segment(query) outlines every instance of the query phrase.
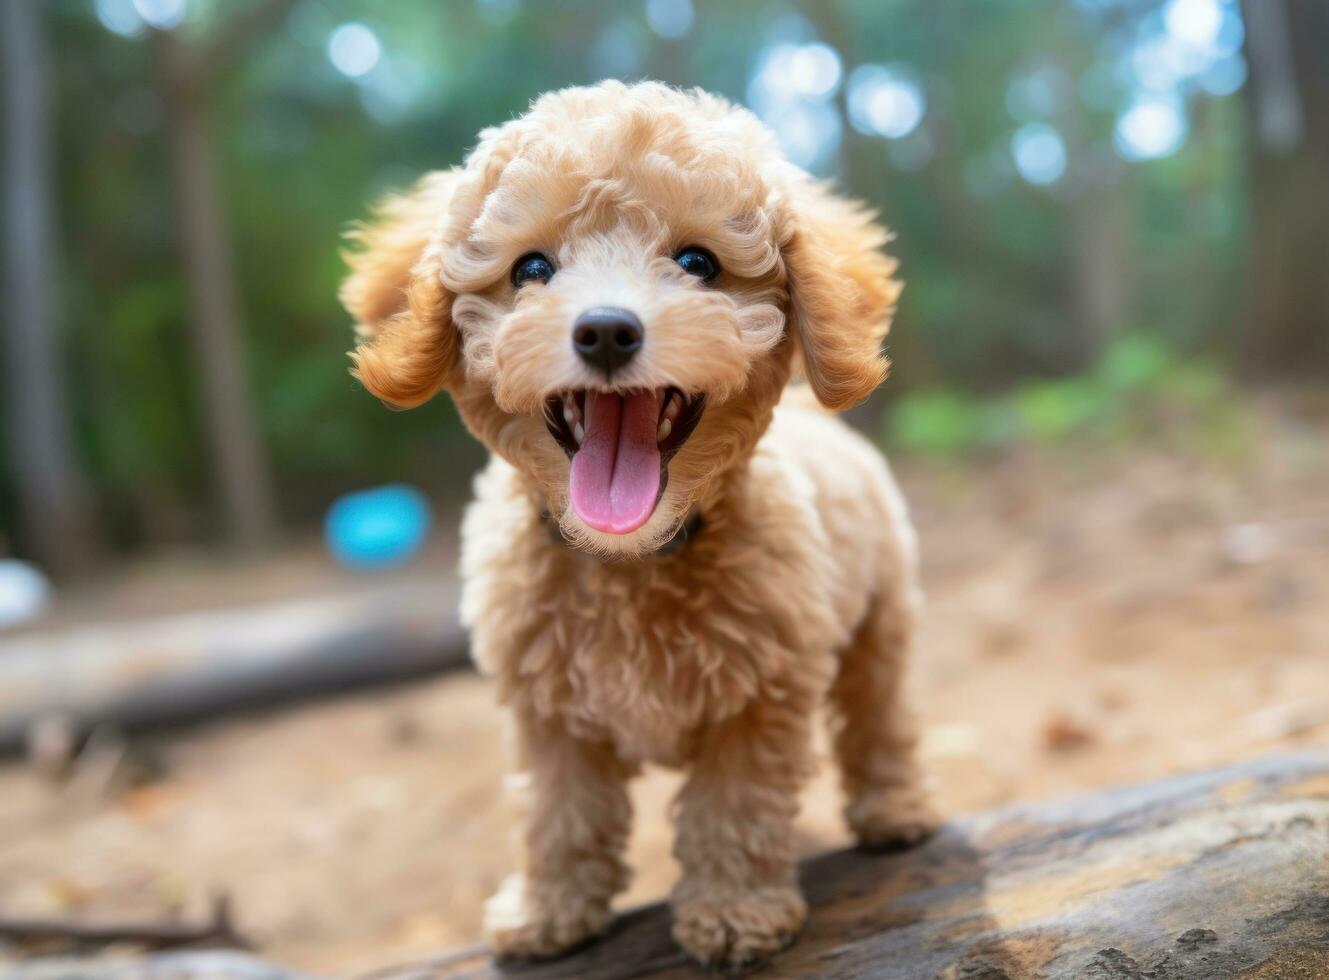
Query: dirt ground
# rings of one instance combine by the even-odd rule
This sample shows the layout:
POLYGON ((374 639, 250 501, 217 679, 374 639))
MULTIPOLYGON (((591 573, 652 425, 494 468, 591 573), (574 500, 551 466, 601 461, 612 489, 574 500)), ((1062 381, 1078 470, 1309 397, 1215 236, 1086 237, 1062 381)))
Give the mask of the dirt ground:
MULTIPOLYGON (((1265 412, 1250 452, 1222 461, 1156 449, 1123 453, 1096 445, 961 464, 896 461, 922 535, 929 609, 912 676, 925 726, 922 751, 948 814, 1190 770, 1329 741, 1329 416, 1265 412)), ((346 975, 477 940, 482 902, 511 867, 499 720, 487 681, 466 673, 215 722, 133 743, 154 778, 121 792, 94 791, 92 777, 55 780, 22 761, 0 766, 0 914, 73 916, 202 915, 210 894, 230 894, 240 926, 270 957, 313 970, 346 975)), ((676 777, 652 771, 636 785, 637 826, 630 853, 638 874, 624 905, 662 896, 674 880, 666 813, 676 777)), ((345 584, 307 548, 265 572, 223 569, 213 595, 242 595, 303 574, 320 588, 345 584)), ((825 766, 806 796, 800 827, 807 852, 844 844, 833 777, 825 766)), ((170 591, 160 567, 134 572, 118 601, 82 607, 144 610, 170 591)))

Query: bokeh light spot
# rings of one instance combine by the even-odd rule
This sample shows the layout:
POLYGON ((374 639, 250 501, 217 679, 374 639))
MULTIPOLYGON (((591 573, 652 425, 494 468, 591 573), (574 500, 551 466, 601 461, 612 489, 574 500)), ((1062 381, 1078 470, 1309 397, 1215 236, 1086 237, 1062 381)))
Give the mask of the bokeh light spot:
POLYGON ((898 139, 908 135, 921 123, 927 108, 922 87, 917 81, 901 70, 881 65, 864 65, 854 70, 849 79, 847 101, 850 120, 855 129, 866 134, 898 139))
POLYGON ((378 37, 368 26, 359 22, 348 22, 337 27, 329 37, 327 51, 330 61, 339 72, 350 78, 360 78, 372 71, 380 61, 382 50, 378 37))
POLYGON ((691 29, 694 19, 694 11, 691 0, 646 0, 645 12, 648 24, 655 33, 664 39, 677 39, 686 36, 691 29))
POLYGON ((1039 186, 1046 186, 1056 182, 1064 175, 1067 165, 1067 154, 1065 144, 1058 130, 1047 123, 1029 123, 1019 129, 1013 136, 1011 142, 1011 153, 1017 171, 1024 180, 1039 186))
POLYGON ((1135 103, 1118 118, 1114 133, 1114 144, 1121 155, 1128 160, 1144 160, 1165 157, 1175 153, 1184 143, 1188 133, 1188 124, 1182 108, 1176 101, 1162 98, 1146 98, 1135 103))
POLYGON ((759 56, 757 67, 748 85, 748 104, 774 132, 786 156, 798 166, 815 171, 827 164, 838 151, 842 137, 842 122, 838 111, 831 100, 839 86, 842 69, 841 59, 835 49, 819 41, 804 43, 780 42, 765 48, 759 56))
POLYGON ((1223 26, 1224 12, 1218 0, 1169 0, 1164 10, 1164 24, 1169 34, 1196 48, 1208 49, 1215 43, 1223 26))
POLYGON ((123 37, 137 37, 142 35, 146 26, 143 19, 135 7, 133 0, 96 0, 94 8, 98 19, 105 28, 123 37))
POLYGON ((1247 80, 1248 70, 1244 58, 1237 52, 1213 62, 1197 79, 1200 88, 1208 94, 1220 97, 1231 95, 1240 90, 1247 80))
POLYGON ((188 10, 187 0, 133 0, 134 8, 144 22, 159 30, 171 30, 178 26, 185 20, 188 10))
POLYGON ((840 83, 842 69, 840 56, 833 48, 821 41, 796 48, 789 57, 790 86, 798 93, 816 99, 823 99, 832 96, 840 83))

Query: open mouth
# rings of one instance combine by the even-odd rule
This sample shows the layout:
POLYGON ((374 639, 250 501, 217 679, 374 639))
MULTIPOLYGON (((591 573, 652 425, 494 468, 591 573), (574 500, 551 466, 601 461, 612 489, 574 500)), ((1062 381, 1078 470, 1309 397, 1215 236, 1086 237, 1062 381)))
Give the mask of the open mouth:
POLYGON ((544 417, 550 432, 571 459, 569 491, 573 508, 588 526, 607 533, 627 534, 647 523, 667 485, 668 463, 693 433, 704 410, 704 395, 687 395, 675 387, 621 391, 583 389, 552 396, 546 402, 544 417))

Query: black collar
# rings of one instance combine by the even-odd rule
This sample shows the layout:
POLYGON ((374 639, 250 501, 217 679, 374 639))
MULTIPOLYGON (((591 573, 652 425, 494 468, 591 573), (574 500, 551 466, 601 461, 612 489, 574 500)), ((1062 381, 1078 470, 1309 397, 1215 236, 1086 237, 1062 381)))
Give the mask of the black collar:
POLYGON ((688 515, 673 536, 652 553, 657 556, 669 555, 681 550, 688 544, 691 539, 699 535, 704 530, 705 522, 699 509, 694 508, 688 515))
MULTIPOLYGON (((680 551, 694 538, 704 530, 705 522, 699 509, 694 508, 676 531, 674 535, 651 553, 652 557, 664 557, 680 551)), ((547 510, 541 509, 540 519, 546 524, 551 539, 561 543, 566 543, 559 529, 558 524, 547 510)))

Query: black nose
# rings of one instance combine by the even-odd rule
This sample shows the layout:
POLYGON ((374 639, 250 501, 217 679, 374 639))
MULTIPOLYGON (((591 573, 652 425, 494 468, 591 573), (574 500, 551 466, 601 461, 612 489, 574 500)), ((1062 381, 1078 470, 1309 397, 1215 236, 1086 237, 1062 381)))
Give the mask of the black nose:
POLYGON ((632 312, 619 308, 599 307, 586 310, 578 317, 573 326, 572 338, 574 348, 585 363, 601 371, 608 377, 628 363, 643 345, 644 330, 639 319, 632 312))

